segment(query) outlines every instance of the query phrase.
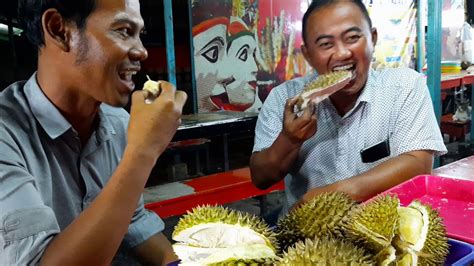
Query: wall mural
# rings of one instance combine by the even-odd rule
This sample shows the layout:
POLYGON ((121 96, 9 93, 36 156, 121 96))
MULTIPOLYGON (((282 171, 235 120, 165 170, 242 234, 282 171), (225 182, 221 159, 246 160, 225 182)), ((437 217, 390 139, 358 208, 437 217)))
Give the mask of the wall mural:
POLYGON ((301 19, 308 5, 308 0, 266 0, 262 1, 254 0, 192 0, 192 30, 194 54, 194 65, 196 81, 198 112, 205 112, 223 110, 258 112, 261 106, 271 89, 285 81, 296 77, 305 75, 311 69, 305 61, 300 49, 302 43, 301 34, 301 19))

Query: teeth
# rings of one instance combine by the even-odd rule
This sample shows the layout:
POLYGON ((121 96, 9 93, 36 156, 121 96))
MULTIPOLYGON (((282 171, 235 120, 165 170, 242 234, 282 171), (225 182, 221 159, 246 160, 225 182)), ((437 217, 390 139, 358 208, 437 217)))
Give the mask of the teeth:
POLYGON ((340 71, 347 70, 353 67, 353 64, 349 65, 341 66, 333 68, 333 71, 340 71))

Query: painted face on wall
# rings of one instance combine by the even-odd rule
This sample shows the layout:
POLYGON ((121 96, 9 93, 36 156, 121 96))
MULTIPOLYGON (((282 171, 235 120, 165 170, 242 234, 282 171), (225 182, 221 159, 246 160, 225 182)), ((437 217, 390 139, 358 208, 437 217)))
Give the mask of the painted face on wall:
POLYGON ((320 74, 346 69, 352 71, 353 75, 352 81, 344 88, 333 95, 332 97, 353 97, 359 95, 367 80, 375 44, 377 39, 377 33, 375 29, 371 29, 367 20, 357 5, 348 1, 344 1, 325 6, 312 12, 307 21, 306 38, 302 51, 310 65, 320 74))
POLYGON ((231 42, 227 53, 229 65, 235 70, 232 73, 234 81, 228 84, 226 88, 227 93, 230 103, 234 105, 241 105, 249 107, 253 104, 256 96, 256 89, 257 85, 256 80, 257 70, 257 65, 255 60, 256 42, 252 35, 247 34, 238 37, 231 42))
POLYGON ((227 58, 226 52, 227 42, 227 32, 228 18, 215 18, 203 22, 193 27, 194 58, 199 112, 208 111, 215 109, 209 100, 209 96, 220 94, 225 92, 225 86, 231 79, 229 71, 225 66, 227 58))

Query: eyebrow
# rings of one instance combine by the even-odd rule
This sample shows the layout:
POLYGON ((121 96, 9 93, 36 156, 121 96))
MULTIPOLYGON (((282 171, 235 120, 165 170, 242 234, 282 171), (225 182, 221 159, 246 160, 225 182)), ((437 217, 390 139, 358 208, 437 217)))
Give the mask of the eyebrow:
MULTIPOLYGON (((359 33, 363 31, 358 27, 356 26, 352 27, 351 27, 343 32, 342 35, 344 35, 350 32, 354 31, 359 33)), ((323 34, 323 35, 318 36, 315 41, 315 43, 316 43, 322 39, 329 38, 334 38, 334 36, 332 35, 323 34)))
POLYGON ((202 49, 199 50, 201 51, 207 48, 207 46, 210 46, 208 45, 214 42, 218 42, 223 46, 224 46, 224 42, 223 38, 218 36, 219 37, 216 37, 210 41, 205 45, 204 45, 202 49))

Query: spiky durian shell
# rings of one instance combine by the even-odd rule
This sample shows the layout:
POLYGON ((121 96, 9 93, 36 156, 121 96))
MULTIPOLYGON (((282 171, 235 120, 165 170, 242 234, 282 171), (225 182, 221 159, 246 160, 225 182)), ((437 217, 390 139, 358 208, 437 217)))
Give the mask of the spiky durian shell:
POLYGON ((439 215, 438 211, 427 204, 424 204, 417 200, 414 200, 409 206, 417 205, 426 208, 429 215, 429 226, 427 235, 426 240, 424 246, 418 254, 418 265, 443 265, 449 252, 449 246, 445 228, 442 218, 439 215))
POLYGON ((302 205, 288 214, 278 221, 276 231, 282 252, 298 241, 307 238, 311 238, 327 236, 338 237, 342 237, 342 219, 356 203, 346 194, 342 192, 327 192, 319 195, 312 200, 302 205))
POLYGON ((191 210, 180 219, 174 229, 172 236, 174 237, 179 234, 182 230, 187 229, 196 225, 208 223, 223 223, 233 225, 239 225, 243 227, 247 227, 267 238, 274 249, 278 251, 278 244, 275 233, 271 230, 267 223, 265 223, 263 219, 252 214, 229 209, 222 206, 213 206, 208 205, 204 206, 199 206, 191 210))
POLYGON ((390 246, 392 240, 395 234, 398 224, 398 215, 399 199, 395 196, 386 195, 384 196, 378 196, 372 200, 364 204, 361 204, 351 210, 344 221, 344 232, 347 237, 356 243, 376 253, 381 251, 390 246))
POLYGON ((323 237, 323 238, 311 240, 312 239, 307 239, 304 241, 297 242, 294 247, 289 248, 275 264, 279 266, 288 265, 288 266, 299 265, 374 265, 373 255, 349 242, 340 239, 336 239, 328 237, 323 237))

